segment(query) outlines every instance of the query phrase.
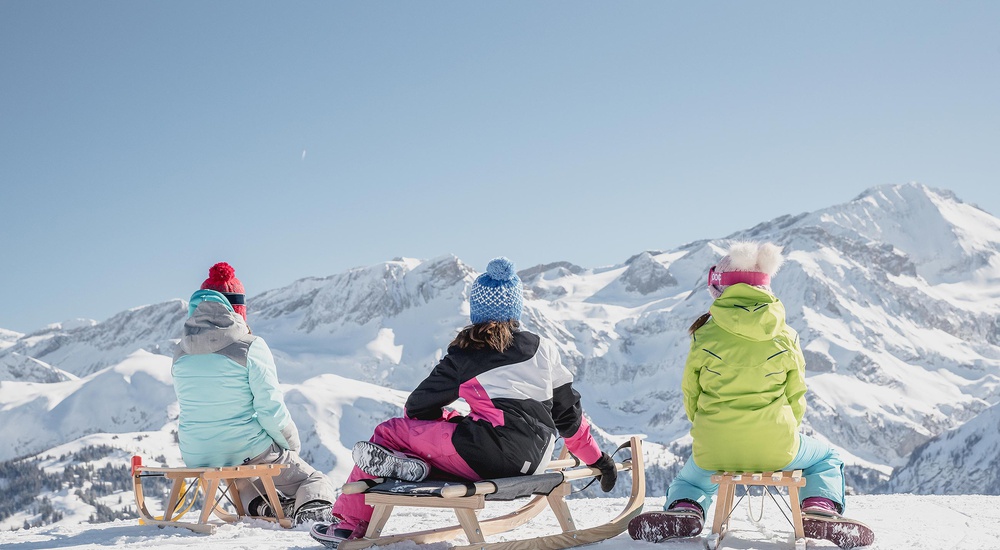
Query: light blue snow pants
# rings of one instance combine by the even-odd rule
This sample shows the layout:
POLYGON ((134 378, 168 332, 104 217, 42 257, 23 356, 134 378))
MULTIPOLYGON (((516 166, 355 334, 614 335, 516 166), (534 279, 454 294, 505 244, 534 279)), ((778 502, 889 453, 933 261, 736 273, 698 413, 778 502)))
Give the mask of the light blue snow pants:
MULTIPOLYGON (((812 497, 825 497, 837 503, 843 512, 845 505, 845 485, 843 473, 843 463, 836 451, 827 444, 806 435, 800 435, 800 446, 796 456, 783 470, 793 470, 802 469, 807 484, 799 490, 800 500, 812 497)), ((718 484, 711 483, 710 476, 716 472, 702 469, 689 459, 670 484, 664 509, 668 509, 672 503, 684 499, 696 502, 707 512, 718 489, 718 484)))

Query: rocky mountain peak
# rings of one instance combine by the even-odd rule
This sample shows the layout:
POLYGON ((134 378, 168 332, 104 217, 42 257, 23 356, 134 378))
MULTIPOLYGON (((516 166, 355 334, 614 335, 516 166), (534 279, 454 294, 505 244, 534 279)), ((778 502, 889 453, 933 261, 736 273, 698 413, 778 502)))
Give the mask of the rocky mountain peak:
POLYGON ((626 270, 620 277, 626 291, 647 295, 664 288, 678 285, 677 281, 667 268, 656 260, 648 251, 633 257, 626 270))

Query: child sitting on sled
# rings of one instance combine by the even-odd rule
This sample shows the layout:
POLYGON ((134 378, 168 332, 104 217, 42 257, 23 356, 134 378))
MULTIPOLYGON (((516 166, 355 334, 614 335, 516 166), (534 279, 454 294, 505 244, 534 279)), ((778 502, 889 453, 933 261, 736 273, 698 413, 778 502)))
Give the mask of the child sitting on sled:
POLYGON ((841 516, 845 503, 843 463, 831 446, 798 432, 806 409, 804 360, 796 332, 786 324, 784 307, 771 291, 770 281, 783 262, 780 248, 770 243, 737 242, 709 273, 708 289, 715 300, 708 313, 701 316, 689 329, 692 341, 682 380, 685 410, 691 423, 692 455, 669 486, 664 511, 641 514, 628 524, 632 538, 654 542, 699 535, 718 486, 709 479, 716 470, 753 471, 802 470, 807 484, 800 490, 804 532, 808 538, 828 539, 844 549, 873 543, 874 534, 867 526, 841 516))
MULTIPOLYGON (((225 467, 241 465, 274 464, 287 465, 273 480, 281 496, 282 512, 298 523, 329 517, 335 491, 328 478, 301 457, 298 431, 285 404, 278 381, 274 359, 264 339, 252 334, 247 324, 244 287, 229 264, 221 261, 210 268, 208 277, 190 299, 189 312, 172 365, 172 378, 179 405, 178 439, 183 460, 188 467, 225 467)), ((260 481, 240 479, 236 483, 243 507, 250 515, 275 517, 260 481)))
MULTIPOLYGON (((447 353, 407 399, 404 416, 390 419, 377 426, 370 441, 360 442, 352 449, 355 465, 347 482, 376 478, 395 478, 413 482, 436 476, 474 481, 486 478, 516 476, 542 471, 550 459, 557 434, 565 438, 565 445, 577 458, 601 471, 600 486, 606 493, 614 487, 617 475, 614 461, 597 447, 580 404, 580 395, 572 388, 572 374, 566 369, 554 344, 518 327, 523 301, 523 288, 510 260, 498 257, 490 262, 486 271, 473 282, 469 297, 471 325, 462 329, 448 348, 447 353), (462 397, 468 404, 471 412, 467 416, 443 408, 462 397)), ((314 524, 310 535, 326 546, 335 548, 341 541, 363 537, 374 508, 364 503, 364 494, 341 494, 333 507, 334 524, 314 524)))

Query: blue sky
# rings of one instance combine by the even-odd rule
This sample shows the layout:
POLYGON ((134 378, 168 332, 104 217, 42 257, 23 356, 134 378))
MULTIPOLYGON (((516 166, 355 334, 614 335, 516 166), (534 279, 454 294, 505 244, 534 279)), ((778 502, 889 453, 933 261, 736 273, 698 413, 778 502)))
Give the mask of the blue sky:
POLYGON ((588 267, 620 263, 640 250, 672 248, 696 239, 719 237, 780 215, 810 211, 847 201, 873 185, 915 181, 954 191, 964 200, 1000 215, 1000 2, 431 2, 72 2, 0 0, 0 238, 6 252, 0 270, 0 327, 25 332, 77 316, 101 320, 130 307, 190 296, 216 260, 232 262, 251 295, 309 276, 325 276, 399 256, 430 258, 452 253, 481 271, 492 256, 507 255, 521 268, 563 259, 588 267))

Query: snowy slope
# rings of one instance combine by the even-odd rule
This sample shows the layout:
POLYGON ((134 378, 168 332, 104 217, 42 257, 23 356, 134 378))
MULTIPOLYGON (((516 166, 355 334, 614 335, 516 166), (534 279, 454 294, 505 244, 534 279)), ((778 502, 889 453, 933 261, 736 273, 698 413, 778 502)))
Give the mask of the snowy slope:
POLYGON ((48 449, 88 434, 99 432, 113 433, 161 430, 176 413, 177 404, 170 377, 170 358, 141 351, 137 351, 120 363, 85 377, 47 383, 11 381, 0 382, 0 419, 5 445, 0 448, 0 460, 38 453, 40 449, 48 449))
MULTIPOLYGON (((955 497, 900 495, 857 496, 850 501, 849 514, 871 526, 876 531, 876 540, 870 550, 1000 550, 1000 497, 974 496, 955 497)), ((305 525, 287 531, 259 521, 220 527, 214 535, 201 535, 182 529, 159 529, 130 520, 105 523, 63 525, 0 533, 0 547, 11 550, 36 550, 54 548, 73 550, 168 548, 203 550, 264 548, 271 550, 321 549, 310 537, 305 525)), ((773 504, 767 502, 761 522, 751 519, 760 513, 760 501, 753 502, 753 517, 745 500, 731 517, 731 529, 722 547, 743 550, 786 550, 792 547, 790 528, 773 504)), ((624 506, 624 499, 576 499, 568 502, 578 526, 587 527, 597 525, 613 517, 624 506)), ((453 513, 401 509, 392 517, 386 527, 387 532, 401 532, 454 523, 453 513)), ((633 541, 625 534, 587 547, 602 550, 668 549, 673 550, 704 550, 703 538, 686 539, 659 544, 633 541)), ((558 525, 550 512, 544 512, 532 522, 503 537, 489 537, 490 541, 532 537, 558 532, 558 525)), ((451 545, 442 543, 420 546, 407 542, 385 547, 394 550, 446 550, 451 545)), ((838 548, 827 541, 810 540, 807 547, 816 550, 838 548)), ((646 500, 646 510, 662 508, 663 497, 646 500)), ((500 507, 485 509, 483 517, 500 507)))

